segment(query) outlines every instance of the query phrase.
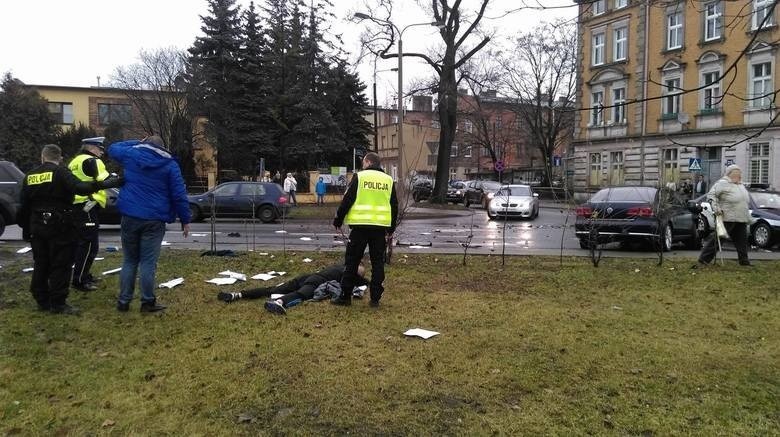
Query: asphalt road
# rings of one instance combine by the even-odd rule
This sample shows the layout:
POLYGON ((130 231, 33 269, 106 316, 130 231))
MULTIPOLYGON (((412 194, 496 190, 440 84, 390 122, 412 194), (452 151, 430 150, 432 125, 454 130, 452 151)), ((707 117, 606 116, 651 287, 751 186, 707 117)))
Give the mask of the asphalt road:
MULTIPOLYGON (((457 211, 415 209, 413 218, 406 219, 396 232, 396 252, 464 253, 464 244, 469 244, 468 253, 483 254, 546 255, 589 256, 590 252, 580 249, 573 228, 574 216, 572 211, 558 207, 543 207, 535 220, 488 220, 484 210, 476 208, 457 211)), ((177 248, 207 250, 211 248, 212 236, 218 250, 250 251, 285 250, 344 250, 344 236, 324 220, 291 219, 284 222, 265 224, 248 220, 220 220, 216 221, 213 231, 210 223, 193 223, 188 239, 183 238, 178 224, 168 225, 164 244, 177 248)), ((101 248, 122 246, 118 225, 103 225, 101 231, 101 248)), ((657 257, 656 253, 649 249, 642 251, 625 251, 614 245, 604 248, 603 256, 638 257, 657 257)), ((24 245, 18 226, 9 226, 1 239, 9 244, 24 245)), ((780 259, 780 252, 776 251, 751 251, 751 259, 780 259)), ((696 258, 698 251, 684 250, 681 245, 666 255, 696 258)), ((736 253, 726 245, 725 254, 726 259, 736 258, 736 253)))

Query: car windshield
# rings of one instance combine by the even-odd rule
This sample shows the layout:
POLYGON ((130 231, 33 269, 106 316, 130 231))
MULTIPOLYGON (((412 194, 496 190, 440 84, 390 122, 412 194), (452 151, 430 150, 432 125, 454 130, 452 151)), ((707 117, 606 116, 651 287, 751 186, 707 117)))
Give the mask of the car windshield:
POLYGON ((517 187, 505 187, 501 189, 497 192, 497 196, 531 196, 531 191, 529 187, 515 186, 517 187))
POLYGON ((497 182, 490 181, 486 181, 482 183, 482 188, 485 190, 494 191, 498 190, 501 186, 501 184, 497 182))
POLYGON ((780 193, 770 192, 751 192, 750 194, 754 203, 756 204, 758 208, 771 209, 780 209, 780 193))
POLYGON ((656 192, 656 188, 648 187, 614 187, 603 189, 596 193, 590 200, 590 202, 626 202, 649 203, 653 203, 656 192))

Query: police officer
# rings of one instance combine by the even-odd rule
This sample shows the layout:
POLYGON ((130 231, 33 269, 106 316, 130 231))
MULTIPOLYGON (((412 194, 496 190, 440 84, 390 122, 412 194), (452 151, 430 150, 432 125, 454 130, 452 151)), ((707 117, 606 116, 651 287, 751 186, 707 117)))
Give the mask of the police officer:
MULTIPOLYGON (((77 239, 73 272, 72 285, 75 289, 83 291, 92 291, 97 289, 96 280, 91 274, 90 270, 99 248, 99 221, 98 212, 100 208, 105 208, 107 197, 105 191, 101 190, 86 196, 76 194, 74 201, 73 214, 77 230, 77 239)), ((105 137, 83 138, 81 152, 68 165, 69 170, 80 180, 86 182, 106 180, 109 176, 102 158, 104 153, 103 142, 105 137)))
POLYGON ((31 242, 34 260, 34 268, 30 290, 40 310, 56 313, 79 314, 78 309, 67 305, 68 287, 72 271, 75 230, 72 217, 74 193, 85 195, 100 189, 119 186, 122 181, 118 178, 111 178, 101 182, 81 182, 66 168, 61 166, 62 160, 61 149, 54 144, 44 145, 41 154, 41 165, 27 173, 22 185, 21 204, 17 217, 17 222, 22 227, 23 239, 31 242))
MULTIPOLYGON (((344 273, 341 282, 341 290, 352 290, 356 280, 358 265, 368 244, 372 270, 370 285, 370 306, 377 307, 384 290, 384 256, 387 236, 392 236, 397 223, 398 204, 393 179, 380 169, 380 156, 370 151, 362 160, 363 171, 358 172, 353 178, 336 213, 333 224, 339 230, 343 223, 347 223, 351 229, 346 249, 344 273)), ((351 305, 351 295, 346 292, 331 301, 338 305, 351 305)))

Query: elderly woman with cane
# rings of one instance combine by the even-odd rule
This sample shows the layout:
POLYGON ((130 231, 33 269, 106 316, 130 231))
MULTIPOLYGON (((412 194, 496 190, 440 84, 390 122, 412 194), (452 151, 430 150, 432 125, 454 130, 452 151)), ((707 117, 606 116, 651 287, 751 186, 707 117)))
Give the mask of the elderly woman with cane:
MULTIPOLYGON (((743 266, 751 266, 747 253, 748 247, 748 228, 750 217, 748 204, 749 200, 749 195, 745 187, 741 182, 742 171, 737 165, 729 165, 726 169, 724 176, 713 185, 707 194, 706 198, 711 204, 716 220, 721 219, 725 228, 737 251, 739 264, 743 266)), ((707 265, 711 263, 719 249, 719 238, 717 231, 713 231, 706 239, 697 263, 693 268, 707 265)))

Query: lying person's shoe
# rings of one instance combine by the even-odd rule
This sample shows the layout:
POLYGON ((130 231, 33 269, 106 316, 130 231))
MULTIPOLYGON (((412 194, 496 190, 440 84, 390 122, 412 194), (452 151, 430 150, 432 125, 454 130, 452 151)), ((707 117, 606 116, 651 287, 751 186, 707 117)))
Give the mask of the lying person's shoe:
POLYGON ((217 298, 222 301, 228 303, 235 301, 240 299, 241 297, 240 293, 226 292, 219 292, 217 298))
POLYGON ((269 300, 265 302, 264 307, 266 310, 274 314, 282 315, 286 315, 286 310, 283 305, 279 300, 269 300))

